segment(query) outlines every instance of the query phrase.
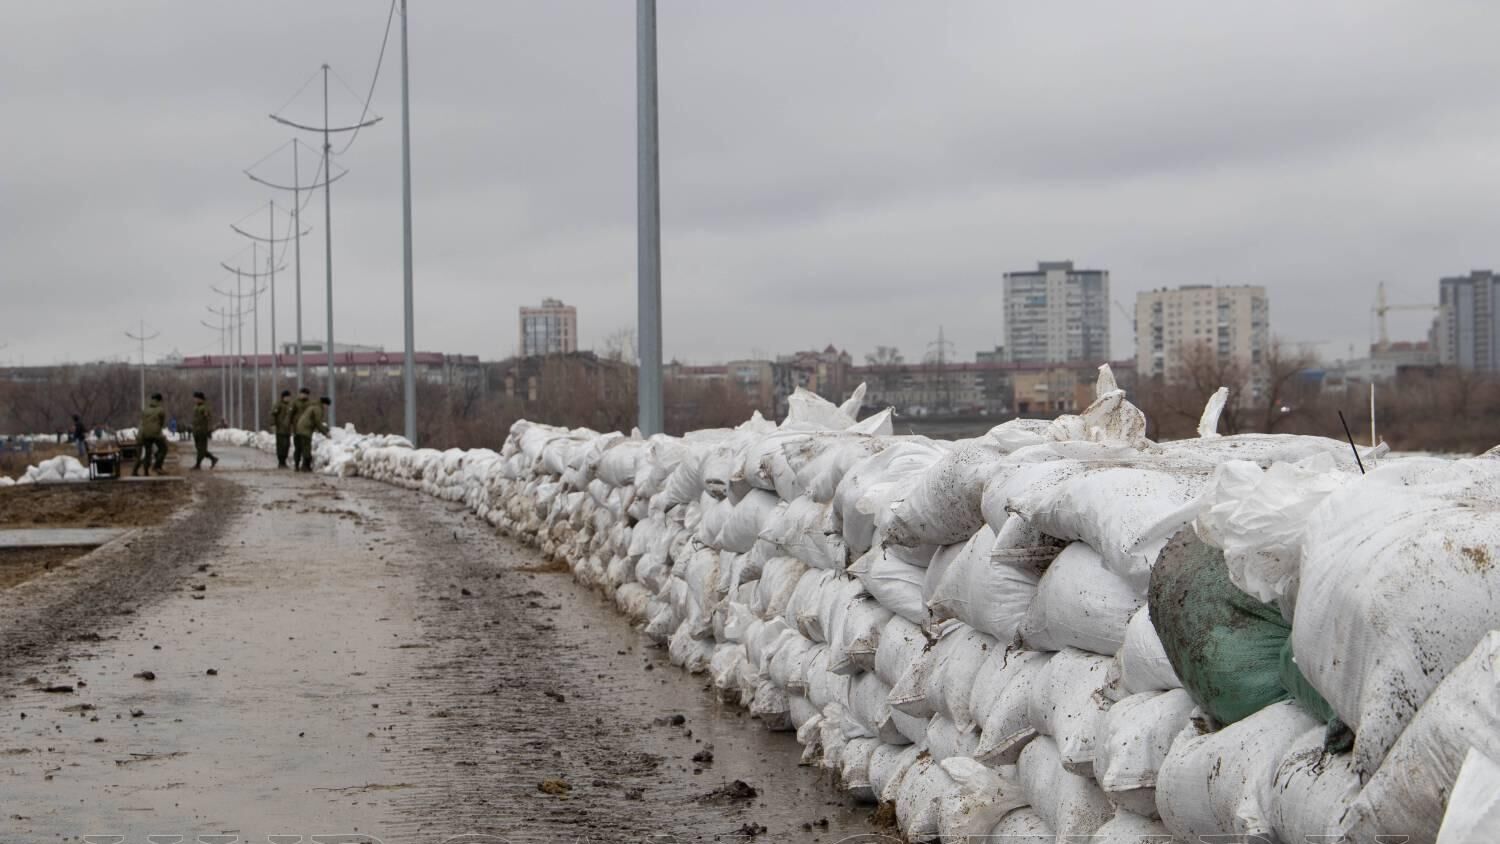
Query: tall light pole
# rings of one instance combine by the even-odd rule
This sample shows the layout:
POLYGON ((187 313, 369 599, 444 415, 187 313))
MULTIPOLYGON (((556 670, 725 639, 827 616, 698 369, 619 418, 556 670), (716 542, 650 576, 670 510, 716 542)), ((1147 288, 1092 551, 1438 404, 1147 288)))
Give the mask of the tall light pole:
POLYGON ((401 29, 402 152, 403 234, 404 302, 404 418, 405 438, 415 446, 417 442, 416 431, 416 397, 414 341, 412 226, 409 87, 407 24, 407 0, 400 0, 401 29))
MULTIPOLYGON (((272 365, 271 394, 274 402, 279 384, 279 365, 277 348, 276 318, 275 275, 278 270, 286 267, 276 267, 275 245, 293 239, 286 237, 276 238, 275 204, 273 199, 269 204, 268 236, 262 237, 239 228, 237 224, 231 224, 230 228, 236 233, 249 239, 256 243, 267 243, 270 256, 266 273, 269 277, 272 365)), ((257 419, 258 415, 259 376, 257 368, 256 382, 257 388, 257 419)), ((258 326, 256 329, 257 345, 256 351, 258 368, 258 326)), ((254 269, 259 273, 258 258, 254 263, 254 269)), ((299 360, 300 358, 300 328, 299 330, 299 360)), ((298 306, 300 320, 300 296, 298 306)), ((256 309, 258 320, 258 305, 256 309)))
MULTIPOLYGON (((247 298, 252 300, 253 316, 253 331, 255 386, 253 391, 254 413, 252 423, 259 431, 259 389, 258 320, 258 295, 261 290, 260 279, 271 274, 254 268, 258 261, 258 244, 252 244, 253 263, 250 271, 221 262, 221 267, 236 275, 236 291, 235 295, 237 309, 243 308, 242 300, 247 298), (249 279, 252 289, 248 294, 242 291, 241 284, 244 279, 249 279)), ((237 427, 244 428, 243 378, 241 374, 236 387, 238 411, 237 427)), ((242 360, 243 352, 243 318, 239 322, 238 350, 237 354, 242 360)), ((215 288, 217 292, 228 294, 215 288)))
POLYGON ((150 335, 145 335, 144 322, 140 321, 140 335, 126 331, 126 336, 139 342, 140 346, 140 362, 139 366, 140 380, 140 398, 142 411, 146 408, 145 366, 145 342, 160 335, 159 331, 150 335))
MULTIPOLYGON (((302 235, 310 233, 311 227, 302 230, 299 217, 303 206, 301 194, 324 186, 315 175, 313 184, 303 186, 300 181, 300 158, 299 147, 303 146, 300 140, 294 139, 291 143, 293 154, 293 179, 290 186, 271 182, 256 176, 250 168, 244 171, 251 180, 275 189, 289 191, 293 193, 292 212, 295 277, 296 382, 299 390, 304 386, 305 375, 303 329, 300 243, 302 235)), ((327 182, 336 181, 346 175, 345 171, 334 177, 323 176, 327 182)))
POLYGON ((662 335, 660 273, 660 218, 657 98, 656 9, 655 0, 637 0, 637 19, 638 266, 638 323, 639 345, 638 396, 638 426, 644 435, 660 433, 664 430, 664 408, 662 392, 662 335))
POLYGON ((334 346, 332 240, 331 235, 331 179, 327 178, 331 171, 331 150, 330 133, 352 131, 377 123, 381 118, 377 117, 344 127, 333 127, 329 125, 328 78, 330 67, 326 63, 322 65, 324 125, 317 127, 302 125, 273 114, 272 119, 285 125, 306 131, 320 132, 323 137, 323 163, 325 199, 325 261, 326 269, 327 353, 328 374, 327 391, 331 403, 327 422, 330 428, 335 426, 337 409, 335 356, 334 346))

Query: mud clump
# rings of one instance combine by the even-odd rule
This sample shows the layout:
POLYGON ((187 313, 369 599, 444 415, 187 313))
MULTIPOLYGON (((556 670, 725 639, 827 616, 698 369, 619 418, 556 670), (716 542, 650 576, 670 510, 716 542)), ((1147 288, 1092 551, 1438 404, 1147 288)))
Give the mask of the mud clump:
POLYGON ((712 801, 734 801, 751 800, 758 796, 758 790, 742 780, 738 779, 709 793, 705 799, 712 801))
POLYGON ((570 794, 572 787, 569 783, 562 779, 558 778, 549 778, 542 781, 538 784, 538 790, 545 794, 556 796, 566 796, 570 794))

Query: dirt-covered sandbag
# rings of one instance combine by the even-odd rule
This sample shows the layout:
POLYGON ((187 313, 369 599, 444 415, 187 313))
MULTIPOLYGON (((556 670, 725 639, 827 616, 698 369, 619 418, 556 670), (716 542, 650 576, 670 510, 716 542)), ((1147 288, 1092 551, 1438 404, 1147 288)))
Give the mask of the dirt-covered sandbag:
POLYGON ((1122 646, 1130 619, 1146 600, 1145 593, 1104 568, 1100 555, 1083 543, 1073 542, 1057 556, 1040 580, 1036 597, 1018 628, 1028 647, 1049 652, 1072 647, 1103 655, 1114 655, 1122 646))
POLYGON ((813 567, 839 571, 843 571, 847 564, 848 556, 842 535, 831 525, 831 505, 821 504, 806 496, 789 502, 785 508, 776 511, 760 534, 760 538, 770 542, 786 555, 793 556, 813 567))
POLYGON ((1134 694, 1183 688, 1150 618, 1149 606, 1142 606, 1132 617, 1127 627, 1124 642, 1117 655, 1121 684, 1127 693, 1134 694))
POLYGON ((1432 690, 1491 630, 1500 629, 1500 460, 1480 458, 1452 461, 1414 458, 1387 462, 1329 495, 1309 516, 1292 636, 1293 651, 1302 673, 1355 732, 1355 762, 1362 776, 1373 772, 1432 690))
POLYGON ((1293 702, 1285 701, 1271 705, 1217 732, 1200 733, 1198 723, 1190 723, 1176 739, 1157 776, 1157 803, 1164 825, 1174 834, 1186 840, 1198 840, 1197 836, 1256 835, 1276 841, 1266 808, 1261 802, 1262 785, 1272 780, 1281 759, 1300 736, 1317 726, 1317 722, 1293 702))
POLYGON ((955 784, 931 756, 917 758, 901 779, 895 802, 895 807, 899 828, 909 842, 925 842, 937 840, 939 832, 940 802, 945 795, 955 788, 955 784))
POLYGON ((1343 832, 1358 840, 1373 840, 1374 834, 1410 834, 1414 842, 1435 840, 1444 811, 1467 753, 1474 749, 1493 759, 1500 759, 1500 631, 1488 633, 1465 659, 1453 668, 1425 701, 1359 795, 1346 818, 1343 832))
POLYGON ((1069 771, 1092 778, 1097 737, 1109 703, 1100 692, 1107 683, 1111 662, 1109 658, 1073 649, 1065 649, 1054 656, 1031 681, 1028 714, 1032 728, 1039 734, 1052 737, 1062 765, 1069 771))
POLYGON ((868 766, 868 771, 874 796, 880 803, 894 803, 901 779, 921 754, 926 751, 917 745, 896 746, 890 745, 881 745, 872 751, 868 766))
POLYGON ((926 745, 933 758, 941 762, 950 758, 971 756, 977 747, 978 733, 972 728, 966 730, 962 729, 945 716, 939 714, 928 720, 924 735, 926 745))
POLYGON ((939 803, 939 835, 943 844, 969 844, 982 840, 1006 814, 1028 805, 1018 783, 1003 777, 1001 773, 967 757, 953 757, 941 761, 940 765, 956 786, 939 803))
POLYGON ((767 620, 782 616, 807 568, 801 561, 791 557, 776 557, 766 563, 764 572, 758 580, 751 608, 757 617, 767 620))
POLYGON ((875 523, 892 543, 904 545, 936 544, 945 545, 964 542, 985 523, 980 506, 984 486, 997 471, 1002 471, 1007 451, 987 437, 956 442, 952 449, 933 465, 905 480, 898 488, 887 509, 875 512, 875 523))
MULTIPOLYGON (((1133 813, 1122 809, 1087 839, 1087 844, 1174 844, 1170 833, 1160 821, 1133 813)), ((1047 844, 1039 840, 1036 844, 1047 844)))
POLYGON ((1064 768, 1056 746, 1052 739, 1042 736, 1029 743, 1021 754, 1018 763, 1018 776, 1022 790, 1028 802, 1055 833, 1058 841, 1083 840, 1114 816, 1115 811, 1107 797, 1090 778, 1072 773, 1064 768))
POLYGON ((1329 753, 1325 749, 1326 728, 1319 726, 1300 735, 1283 754, 1269 781, 1263 781, 1259 801, 1272 828, 1282 841, 1293 842, 1316 841, 1338 841, 1342 819, 1361 789, 1360 779, 1353 769, 1352 756, 1348 753, 1329 753))
POLYGON ((1184 688, 1214 724, 1230 725, 1278 702, 1295 697, 1306 710, 1325 723, 1334 719, 1331 709, 1303 679, 1291 654, 1291 628, 1276 607, 1261 603, 1232 584, 1222 552, 1198 540, 1191 529, 1183 529, 1163 551, 1153 571, 1149 600, 1150 618, 1164 650, 1184 688))
POLYGON ((1207 467, 1144 461, 1138 465, 1094 468, 1050 487, 1038 487, 1011 501, 1011 508, 1043 533, 1060 539, 1082 541, 1099 553, 1104 567, 1143 593, 1149 582, 1150 570, 1167 539, 1191 520, 1193 514, 1183 508, 1208 488, 1212 473, 1207 467))
POLYGON ((1053 546, 996 549, 996 534, 986 525, 967 542, 934 583, 929 576, 928 607, 933 621, 957 619, 978 630, 1004 641, 1012 640, 1035 597, 1041 573, 1061 549, 1053 546))
POLYGON ((851 674, 857 671, 874 671, 876 655, 880 641, 881 634, 894 614, 869 595, 857 596, 845 609, 840 635, 837 640, 838 652, 831 657, 830 668, 836 673, 851 674))
POLYGON ((888 622, 882 632, 876 649, 874 670, 888 685, 895 686, 932 642, 920 626, 897 615, 888 622))
POLYGON ((915 624, 927 624, 928 612, 923 596, 923 590, 927 577, 926 566, 914 563, 922 554, 921 549, 907 549, 896 546, 873 547, 850 566, 848 572, 856 577, 871 596, 889 611, 915 624))
POLYGON ((1015 764, 1022 750, 1037 734, 1030 717, 1030 698, 1033 685, 1042 678, 1051 655, 1030 651, 1014 651, 1005 655, 1005 677, 992 680, 989 685, 1000 690, 990 700, 975 708, 975 712, 982 712, 980 740, 974 754, 975 758, 990 765, 1015 764))
POLYGON ((863 672, 850 678, 848 716, 862 727, 862 734, 880 739, 885 744, 900 745, 909 743, 908 739, 901 733, 891 718, 892 711, 888 699, 890 687, 872 672, 863 672))
POLYGON ((849 740, 842 755, 841 784, 850 797, 861 803, 874 803, 874 791, 869 775, 869 763, 874 751, 883 744, 878 739, 870 738, 849 740))
POLYGON ((1055 832, 1048 826, 1044 818, 1033 808, 1028 807, 1013 811, 1005 815, 989 832, 990 840, 1000 844, 1051 844, 1057 840, 1055 832))
POLYGON ((1179 689, 1166 692, 1150 692, 1133 695, 1113 704, 1099 723, 1099 732, 1096 740, 1093 776, 1115 805, 1137 815, 1156 818, 1155 793, 1158 773, 1175 739, 1187 725, 1194 704, 1186 692, 1179 689))
POLYGON ((1477 750, 1471 749, 1455 783, 1438 837, 1437 844, 1489 844, 1494 838, 1494 830, 1500 829, 1500 763, 1477 750))
POLYGON ((754 488, 738 502, 731 505, 728 517, 721 525, 714 544, 723 550, 738 553, 748 553, 767 525, 785 505, 774 493, 754 488))
POLYGON ((947 445, 918 437, 907 437, 898 441, 890 447, 855 464, 847 471, 839 483, 831 505, 837 513, 843 537, 852 555, 863 555, 871 546, 874 538, 876 513, 886 508, 895 489, 904 479, 929 467, 946 453, 947 445))

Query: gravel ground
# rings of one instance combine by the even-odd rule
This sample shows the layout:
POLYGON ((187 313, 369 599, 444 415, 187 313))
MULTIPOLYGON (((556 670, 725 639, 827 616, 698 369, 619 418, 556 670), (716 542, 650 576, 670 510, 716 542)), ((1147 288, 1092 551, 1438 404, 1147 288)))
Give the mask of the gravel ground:
POLYGON ((262 455, 228 449, 218 473, 193 473, 194 504, 176 518, 0 594, 0 795, 0 841, 74 838, 86 834, 232 835, 254 841, 270 835, 359 834, 380 841, 443 841, 465 833, 512 841, 748 840, 835 841, 872 833, 865 810, 852 806, 816 770, 796 767, 800 749, 788 734, 769 734, 742 712, 717 704, 703 681, 675 670, 599 596, 576 585, 565 572, 541 571, 536 553, 501 537, 460 507, 361 479, 338 480, 274 471, 262 455))

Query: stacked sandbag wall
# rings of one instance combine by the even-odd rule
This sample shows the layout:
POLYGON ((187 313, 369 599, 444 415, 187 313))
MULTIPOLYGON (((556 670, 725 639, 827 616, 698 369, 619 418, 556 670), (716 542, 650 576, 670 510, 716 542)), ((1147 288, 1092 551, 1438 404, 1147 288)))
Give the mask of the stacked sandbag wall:
MULTIPOLYGON (((1500 460, 1388 462, 1363 477, 1347 444, 1315 437, 1246 435, 1157 444, 1146 440, 1141 416, 1104 371, 1096 403, 1078 417, 1004 423, 982 437, 950 443, 892 434, 888 413, 855 423, 859 395, 842 408, 800 391, 780 426, 756 417, 737 428, 646 438, 518 422, 499 451, 411 449, 404 440, 339 431, 317 442, 318 464, 331 474, 359 474, 465 504, 497 527, 568 563, 578 580, 604 591, 687 671, 706 674, 725 698, 745 707, 769 729, 795 732, 807 763, 823 766, 860 800, 891 804, 903 834, 915 841, 996 834, 1125 843, 1228 835, 1291 844, 1311 835, 1402 833, 1431 842, 1466 753, 1500 760, 1495 683, 1496 573, 1483 562, 1500 551, 1500 460), (1229 613, 1197 612, 1171 618, 1169 649, 1150 616, 1159 563, 1219 566, 1246 608, 1259 609, 1272 639, 1265 657, 1233 651, 1247 691, 1205 685, 1226 666, 1183 662, 1182 630, 1229 613), (1425 587, 1421 607, 1402 606, 1389 589, 1425 587), (1414 546, 1426 553, 1416 575, 1394 562, 1414 546), (1373 503, 1401 491, 1400 506, 1373 503)), ((225 436, 265 449, 263 437, 236 432, 225 436)))

